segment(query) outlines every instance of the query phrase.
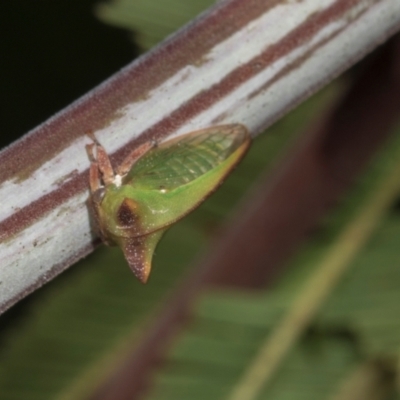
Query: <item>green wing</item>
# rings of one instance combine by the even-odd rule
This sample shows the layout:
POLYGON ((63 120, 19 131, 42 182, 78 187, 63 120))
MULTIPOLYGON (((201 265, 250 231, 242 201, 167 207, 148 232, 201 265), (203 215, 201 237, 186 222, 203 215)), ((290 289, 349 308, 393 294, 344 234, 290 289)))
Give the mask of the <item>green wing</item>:
POLYGON ((249 138, 246 128, 241 125, 225 125, 194 132, 162 143, 139 159, 125 178, 123 184, 128 184, 136 189, 147 190, 157 190, 170 191, 189 183, 221 164, 243 144, 249 138))

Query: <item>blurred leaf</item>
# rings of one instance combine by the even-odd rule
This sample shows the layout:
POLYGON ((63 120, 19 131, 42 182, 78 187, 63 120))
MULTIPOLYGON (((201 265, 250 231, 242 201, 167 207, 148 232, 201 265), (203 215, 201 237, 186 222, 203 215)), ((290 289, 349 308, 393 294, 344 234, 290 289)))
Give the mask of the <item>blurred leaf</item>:
POLYGON ((193 19, 203 11, 215 3, 215 0, 165 0, 159 2, 144 0, 114 0, 101 3, 96 9, 96 13, 99 18, 106 23, 130 30, 134 33, 134 41, 143 48, 147 50, 152 47, 182 26, 193 19))
MULTIPOLYGON (((233 291, 216 291, 205 296, 198 305, 193 322, 170 351, 166 365, 155 377, 154 389, 147 398, 153 400, 185 398, 196 399, 212 399, 231 398, 232 390, 250 369, 273 333, 280 332, 284 344, 290 326, 277 332, 277 326, 283 324, 287 315, 299 306, 298 293, 308 281, 320 273, 320 262, 327 257, 342 256, 331 252, 333 248, 340 249, 337 245, 338 239, 343 240, 342 232, 357 221, 362 224, 370 219, 371 209, 379 205, 390 175, 392 190, 391 198, 399 194, 400 127, 394 137, 377 158, 354 190, 332 214, 291 264, 291 268, 272 291, 256 293, 233 291), (360 207, 364 207, 362 221, 358 215, 360 207)), ((395 207, 380 221, 367 245, 359 248, 357 257, 346 266, 349 270, 337 287, 330 287, 331 295, 316 317, 307 323, 309 327, 298 339, 280 361, 270 378, 255 397, 241 397, 273 400, 322 399, 348 399, 348 392, 340 389, 364 364, 374 360, 377 376, 385 377, 389 369, 388 379, 376 379, 376 385, 385 385, 385 389, 353 385, 358 390, 368 390, 371 399, 385 398, 394 389, 394 367, 400 348, 400 253, 398 244, 400 236, 400 211, 395 207), (374 397, 379 392, 382 397, 374 397)), ((264 366, 274 360, 274 353, 264 361, 264 366)), ((303 319, 292 320, 301 326, 303 319)), ((257 384, 257 373, 252 384, 257 384)), ((275 345, 270 351, 278 351, 275 345)), ((280 344, 278 334, 276 345, 280 344)), ((370 373, 370 368, 362 372, 370 373)))

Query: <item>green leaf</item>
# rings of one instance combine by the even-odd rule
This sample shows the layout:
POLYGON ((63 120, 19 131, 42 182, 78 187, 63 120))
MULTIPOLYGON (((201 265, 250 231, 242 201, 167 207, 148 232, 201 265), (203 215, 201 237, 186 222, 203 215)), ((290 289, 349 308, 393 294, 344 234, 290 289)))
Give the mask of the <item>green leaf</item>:
POLYGON ((156 2, 145 0, 115 0, 101 3, 96 9, 97 16, 104 22, 120 27, 128 29, 135 32, 134 38, 143 49, 149 49, 182 26, 194 18, 203 11, 215 3, 215 0, 164 0, 161 2, 156 2))

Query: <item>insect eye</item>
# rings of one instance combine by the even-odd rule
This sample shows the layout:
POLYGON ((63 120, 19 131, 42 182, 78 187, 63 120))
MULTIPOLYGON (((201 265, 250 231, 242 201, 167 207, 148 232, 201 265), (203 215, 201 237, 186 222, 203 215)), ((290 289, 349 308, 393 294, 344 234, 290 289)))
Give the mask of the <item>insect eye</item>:
POLYGON ((105 188, 99 188, 101 189, 97 189, 92 195, 92 199, 94 203, 100 204, 103 199, 105 195, 105 188))

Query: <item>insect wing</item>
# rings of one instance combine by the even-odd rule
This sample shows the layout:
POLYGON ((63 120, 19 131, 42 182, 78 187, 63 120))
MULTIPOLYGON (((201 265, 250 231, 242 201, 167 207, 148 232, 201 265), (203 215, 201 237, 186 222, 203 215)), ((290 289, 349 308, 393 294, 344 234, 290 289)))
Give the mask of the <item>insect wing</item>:
POLYGON ((249 136, 245 127, 241 125, 228 125, 215 127, 195 132, 166 141, 146 154, 134 165, 124 181, 139 189, 156 190, 172 190, 190 182, 218 166, 247 141, 249 136))
POLYGON ((241 125, 224 125, 226 126, 215 127, 192 133, 163 143, 140 159, 125 178, 124 183, 130 192, 129 197, 134 198, 138 205, 136 211, 141 227, 141 234, 147 234, 167 226, 181 218, 202 202, 209 194, 213 192, 243 156, 250 143, 250 137, 245 127, 241 125))

